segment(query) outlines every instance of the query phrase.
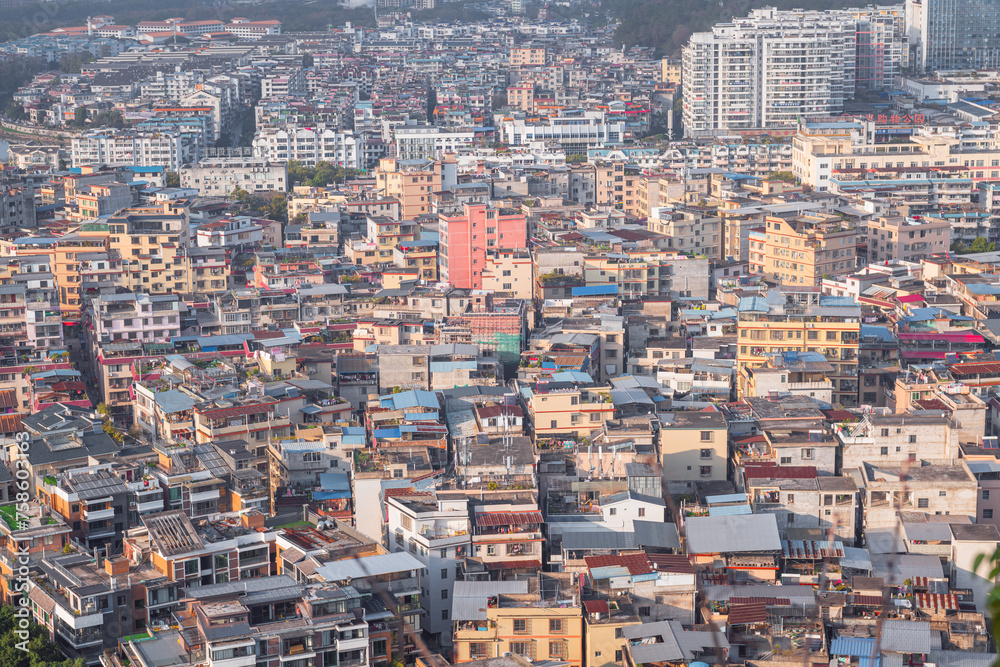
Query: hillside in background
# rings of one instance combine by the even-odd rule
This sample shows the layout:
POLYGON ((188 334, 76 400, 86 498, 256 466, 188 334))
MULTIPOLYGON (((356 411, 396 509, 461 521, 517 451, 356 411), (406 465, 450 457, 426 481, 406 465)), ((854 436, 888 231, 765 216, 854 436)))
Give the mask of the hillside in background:
POLYGON ((767 2, 748 0, 730 0, 723 2, 715 0, 605 0, 603 7, 620 18, 620 24, 615 33, 615 41, 618 46, 647 46, 656 48, 659 56, 677 57, 692 33, 707 30, 716 23, 729 21, 734 17, 745 16, 753 9, 765 6, 774 6, 780 9, 792 9, 796 8, 814 10, 836 9, 854 6, 866 6, 868 2, 845 0, 771 0, 767 2))

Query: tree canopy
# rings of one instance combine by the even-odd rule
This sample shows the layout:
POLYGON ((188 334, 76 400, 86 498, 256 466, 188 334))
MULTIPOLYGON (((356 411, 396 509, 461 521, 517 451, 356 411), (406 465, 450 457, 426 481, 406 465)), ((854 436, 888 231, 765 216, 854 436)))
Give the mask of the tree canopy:
POLYGON ((346 178, 363 174, 364 171, 336 166, 327 162, 319 162, 315 167, 307 166, 298 161, 289 161, 288 166, 288 183, 306 185, 313 187, 324 187, 330 184, 343 182, 346 178))
POLYGON ((81 659, 73 660, 66 660, 57 647, 48 637, 45 629, 32 622, 29 625, 28 651, 21 650, 17 645, 23 640, 13 633, 18 629, 19 620, 15 616, 15 607, 3 604, 0 608, 0 660, 5 667, 84 667, 85 661, 81 659))

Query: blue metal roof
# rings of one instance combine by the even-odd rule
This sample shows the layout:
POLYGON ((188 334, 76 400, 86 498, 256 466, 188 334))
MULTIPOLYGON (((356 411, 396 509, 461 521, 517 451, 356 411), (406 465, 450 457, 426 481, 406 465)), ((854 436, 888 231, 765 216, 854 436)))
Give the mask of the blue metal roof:
POLYGON ((836 637, 831 641, 830 650, 830 656, 847 656, 863 658, 870 658, 875 646, 875 638, 836 637))
POLYGON ((748 498, 746 493, 734 493, 732 494, 724 494, 720 495, 706 496, 705 501, 709 504, 724 503, 747 502, 748 498))
POLYGON ((420 407, 437 409, 440 407, 435 393, 423 390, 410 390, 395 394, 391 394, 379 397, 380 399, 381 407, 392 409, 402 409, 420 407))
POLYGON ((580 286, 572 288, 572 296, 578 296, 617 295, 619 292, 617 283, 604 285, 580 286))
POLYGON ((749 505, 744 504, 742 505, 737 505, 715 506, 709 508, 709 516, 728 516, 749 515, 753 513, 749 505))

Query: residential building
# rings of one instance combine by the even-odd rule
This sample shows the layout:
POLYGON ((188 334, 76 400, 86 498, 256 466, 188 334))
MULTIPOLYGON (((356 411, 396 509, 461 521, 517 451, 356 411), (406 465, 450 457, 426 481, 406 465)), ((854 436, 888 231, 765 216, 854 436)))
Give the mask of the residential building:
POLYGON ((483 289, 483 272, 487 267, 487 252, 495 250, 513 250, 527 248, 527 222, 524 214, 513 209, 497 208, 483 204, 465 204, 461 212, 439 213, 440 239, 440 271, 442 279, 460 289, 483 289))

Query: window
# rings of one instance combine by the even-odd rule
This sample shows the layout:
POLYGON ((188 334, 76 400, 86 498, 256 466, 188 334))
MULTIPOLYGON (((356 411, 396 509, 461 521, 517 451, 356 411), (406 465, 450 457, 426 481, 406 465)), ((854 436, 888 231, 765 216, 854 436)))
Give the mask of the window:
POLYGON ((611 508, 610 507, 608 512, 609 516, 615 516, 616 514, 616 508, 612 508, 614 507, 611 508))
POLYGON ((549 634, 559 633, 563 632, 563 619, 549 619, 549 634))
POLYGON ((907 441, 911 444, 916 444, 917 440, 917 436, 915 435, 910 435, 907 441))
POLYGON ((884 456, 888 455, 888 447, 881 447, 880 449, 880 453, 883 457, 884 456))
POLYGON ((804 460, 812 460, 813 458, 814 450, 811 448, 802 448, 801 451, 801 458, 804 460))
POLYGON ((651 616, 650 615, 650 607, 644 606, 638 608, 639 615, 645 617, 651 616))
POLYGON ((794 494, 788 494, 787 497, 787 503, 790 504, 794 504, 794 494))
POLYGON ((530 657, 530 642, 510 642, 510 652, 514 654, 526 657, 530 657))
POLYGON ((623 660, 623 651, 621 650, 616 650, 615 653, 615 662, 621 664, 623 660))
POLYGON ((448 591, 447 589, 443 589, 442 591, 441 589, 441 599, 443 600, 447 600, 448 598, 448 591))
POLYGON ((918 508, 928 508, 929 506, 929 499, 927 498, 919 498, 918 501, 918 505, 917 503, 918 508))
POLYGON ((701 431, 700 438, 702 442, 712 442, 714 439, 714 433, 711 431, 701 431))
POLYGON ((707 477, 711 476, 712 472, 712 466, 700 466, 700 476, 707 477))
POLYGON ((482 659, 488 657, 488 644, 485 642, 474 642, 469 644, 470 658, 473 659, 482 659))
POLYGON ((387 655, 387 639, 376 639, 371 641, 372 652, 373 656, 378 657, 383 657, 387 655))
POLYGON ((443 609, 441 615, 442 620, 448 620, 449 616, 449 612, 447 609, 443 609))
POLYGON ((889 435, 889 429, 887 428, 882 428, 881 431, 881 436, 884 437, 888 437, 889 435))
POLYGON ((638 517, 642 518, 645 517, 645 508, 638 508, 638 517))
POLYGON ((990 491, 988 490, 983 490, 982 493, 982 499, 985 500, 989 500, 990 498, 990 491))
POLYGON ((947 492, 945 490, 941 490, 940 492, 939 490, 939 497, 945 497, 947 496, 947 492))
POLYGON ((712 459, 713 450, 705 448, 700 450, 700 459, 712 459))
POLYGON ((448 579, 448 572, 449 574, 448 568, 442 568, 441 571, 441 578, 444 579, 448 579))
POLYGON ((615 638, 618 639, 623 639, 624 637, 624 628, 616 628, 615 633, 615 638))
POLYGON ((522 619, 513 619, 513 629, 514 633, 523 634, 527 634, 527 619, 520 618, 522 619))
POLYGON ((564 654, 564 641, 549 641, 549 657, 552 659, 559 659, 561 660, 564 654))
POLYGON ((780 464, 783 465, 789 465, 793 462, 792 461, 791 457, 780 457, 780 464))
POLYGON ((993 509, 984 509, 983 512, 983 519, 993 519, 993 509))

